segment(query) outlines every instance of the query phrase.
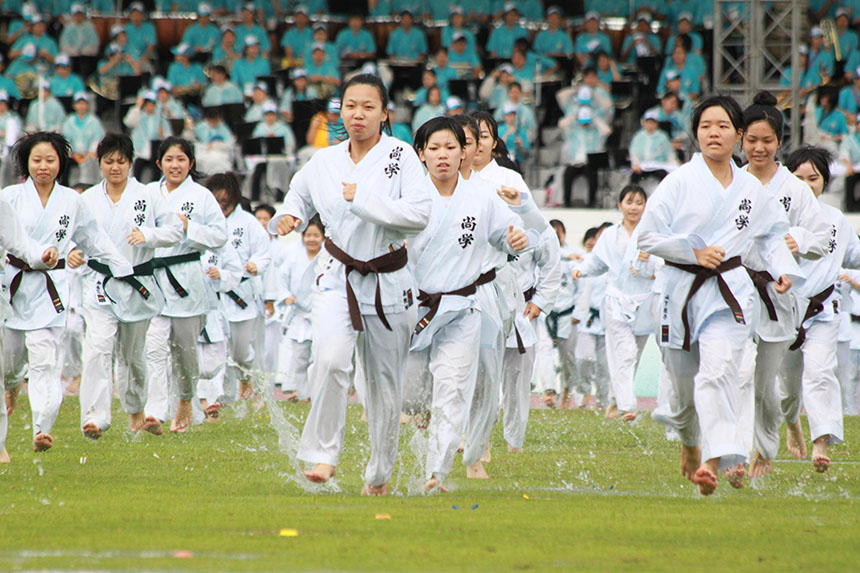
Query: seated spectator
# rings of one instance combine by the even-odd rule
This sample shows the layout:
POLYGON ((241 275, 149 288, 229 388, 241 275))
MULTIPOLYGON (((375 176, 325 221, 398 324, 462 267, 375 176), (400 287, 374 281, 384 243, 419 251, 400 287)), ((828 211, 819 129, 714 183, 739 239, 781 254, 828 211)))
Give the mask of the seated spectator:
POLYGON ((810 41, 809 52, 804 77, 804 84, 810 85, 815 81, 819 85, 827 83, 833 75, 835 65, 833 52, 824 46, 824 34, 821 28, 817 26, 813 26, 810 30, 810 41))
MULTIPOLYGON (((840 145, 838 158, 844 165, 846 170, 845 193, 845 207, 846 211, 855 212, 860 210, 860 189, 856 188, 860 180, 860 113, 852 121, 855 126, 855 131, 849 135, 845 136, 840 145)), ((2 125, 2 119, 0 119, 0 125, 2 125)))
POLYGON ((495 28, 491 31, 487 42, 486 49, 490 57, 494 58, 507 59, 512 57, 513 46, 515 41, 519 38, 528 38, 528 32, 517 23, 519 19, 520 15, 515 2, 507 2, 504 6, 504 24, 497 28, 495 28))
POLYGON ((231 72, 231 78, 240 88, 245 93, 249 93, 258 77, 271 75, 271 69, 268 61, 260 56, 260 46, 255 36, 249 35, 244 39, 245 45, 242 58, 236 61, 231 72))
POLYGON ((155 172, 156 167, 152 157, 152 142, 162 140, 170 134, 170 128, 167 118, 157 112, 157 97, 154 92, 148 91, 138 98, 135 105, 129 109, 123 120, 124 125, 130 129, 130 136, 132 140, 135 152, 135 161, 133 167, 133 176, 141 181, 145 181, 143 177, 145 172, 152 178, 155 172))
POLYGON ((120 76, 139 75, 141 72, 141 67, 140 54, 128 45, 126 32, 121 27, 115 26, 112 30, 114 37, 114 41, 109 44, 105 50, 104 57, 97 65, 98 74, 102 78, 108 77, 113 78, 120 76))
MULTIPOLYGON (((840 61, 850 62, 854 56, 858 51, 858 44, 860 40, 856 31, 850 28, 850 23, 851 15, 848 9, 841 7, 836 12, 835 24, 836 24, 838 42, 840 50, 840 61)), ((835 53, 835 46, 832 46, 834 58, 836 62, 835 53)), ((846 66, 846 72, 852 69, 846 66)))
POLYGON ((466 39, 461 35, 455 35, 452 41, 451 47, 448 52, 448 62, 452 68, 456 71, 458 79, 471 78, 479 78, 482 70, 480 58, 475 52, 469 51, 466 39))
POLYGON ((860 66, 852 72, 852 84, 840 89, 838 101, 838 107, 841 112, 846 115, 846 119, 852 122, 860 111, 860 66))
POLYGON ((52 94, 50 90, 50 83, 46 80, 42 81, 43 96, 41 99, 37 98, 31 100, 27 113, 25 127, 27 131, 51 131, 60 132, 66 115, 65 111, 60 102, 52 94))
POLYGON ((534 49, 537 54, 548 57, 571 57, 574 52, 573 44, 566 30, 561 29, 561 11, 557 6, 552 6, 547 11, 547 17, 548 29, 543 30, 536 35, 534 43, 534 49))
POLYGON ((59 48, 61 53, 71 57, 84 55, 91 56, 97 55, 100 47, 100 41, 92 21, 87 20, 83 4, 74 2, 71 6, 71 17, 64 25, 59 37, 59 48))
POLYGON ((413 26, 414 22, 413 14, 408 10, 402 10, 399 26, 392 32, 387 44, 386 53, 392 60, 409 61, 421 61, 425 59, 428 52, 426 37, 423 30, 413 26))
POLYGON ((637 12, 635 28, 626 36, 622 45, 620 59, 628 63, 635 63, 639 57, 652 56, 659 56, 662 52, 662 43, 659 37, 651 31, 651 15, 646 11, 637 12))
POLYGON ((396 138, 409 144, 410 146, 413 145, 413 134, 408 124, 395 120, 397 108, 393 102, 389 102, 388 111, 389 122, 391 126, 391 135, 396 138))
POLYGON ((146 15, 145 9, 142 2, 132 2, 129 7, 129 21, 125 26, 129 48, 135 53, 139 54, 143 60, 148 61, 152 59, 155 53, 157 45, 157 40, 154 25, 150 21, 145 21, 146 15))
POLYGON ((212 64, 224 67, 227 72, 232 71, 232 67, 236 61, 242 58, 242 53, 239 51, 242 46, 237 44, 235 31, 229 26, 225 26, 221 31, 221 39, 219 44, 215 47, 212 57, 212 64))
POLYGON ((601 51, 595 52, 596 70, 598 77, 598 84, 609 93, 611 93, 611 86, 613 81, 621 81, 622 77, 618 69, 615 61, 609 56, 607 52, 601 51))
POLYGON ((374 18, 383 18, 391 16, 395 13, 394 9, 392 5, 392 0, 369 0, 368 5, 370 16, 374 18))
POLYGON ((176 97, 183 97, 189 95, 198 95, 206 83, 206 76, 200 64, 191 62, 190 58, 193 53, 191 47, 186 44, 179 44, 171 50, 174 56, 174 61, 170 64, 167 74, 167 81, 171 83, 173 87, 173 92, 176 97))
POLYGON ((691 27, 700 27, 704 26, 704 20, 705 16, 712 17, 712 7, 709 8, 698 0, 674 0, 665 6, 666 21, 677 30, 681 27, 680 22, 684 16, 688 16, 691 27))
POLYGON ((466 21, 479 24, 484 27, 490 23, 494 11, 493 6, 497 4, 497 0, 472 0, 465 11, 466 13, 466 21))
POLYGON ((309 24, 308 9, 304 6, 298 6, 295 11, 295 25, 287 30, 282 37, 280 44, 284 50, 285 62, 285 66, 291 66, 303 63, 303 59, 307 50, 313 42, 313 34, 309 24))
POLYGON ((15 12, 21 16, 12 19, 4 35, 0 37, 7 45, 12 46, 21 36, 28 35, 32 32, 32 18, 34 15, 34 10, 30 4, 25 4, 21 9, 15 12))
POLYGON ((848 125, 844 115, 837 108, 837 90, 828 86, 823 86, 818 90, 817 105, 814 112, 818 131, 819 140, 816 144, 826 148, 835 154, 843 138, 848 132, 848 125))
POLYGON ((432 88, 436 88, 441 92, 440 97, 440 101, 445 100, 449 94, 447 90, 442 88, 437 82, 437 73, 432 69, 427 69, 422 72, 422 86, 416 93, 412 104, 417 107, 422 105, 427 101, 428 91, 432 88))
POLYGON ((235 29, 236 39, 237 45, 245 47, 247 38, 252 37, 256 39, 263 58, 267 60, 271 47, 270 41, 268 35, 262 27, 256 23, 255 8, 253 2, 246 2, 242 7, 240 14, 241 22, 235 29))
POLYGON ((315 44, 313 48, 311 58, 307 63, 306 70, 309 83, 313 85, 319 93, 324 96, 334 94, 336 90, 341 84, 341 80, 340 75, 335 63, 325 58, 325 47, 321 44, 315 44))
POLYGON ((323 45, 325 48, 325 60, 337 64, 339 60, 337 47, 333 43, 329 41, 328 30, 327 26, 323 23, 318 23, 313 26, 313 42, 306 47, 303 57, 303 62, 306 68, 311 59, 313 48, 318 45, 323 45))
MULTIPOLYGON (((594 64, 594 55, 598 50, 608 54, 612 53, 612 47, 608 36, 600 31, 600 16, 598 12, 594 11, 589 11, 585 16, 584 30, 576 36, 576 57, 582 67, 594 64)), ((536 40, 536 50, 538 49, 536 40)))
POLYGON ((518 107, 511 102, 507 102, 500 111, 502 112, 503 122, 499 124, 499 138, 504 141, 507 148, 512 155, 512 159, 518 166, 522 164, 530 151, 530 147, 529 138, 525 130, 521 125, 517 113, 518 107))
MULTIPOLYGON (((799 94, 803 102, 806 101, 807 96, 821 85, 821 75, 807 74, 803 72, 807 66, 809 49, 804 43, 798 47, 799 61, 801 71, 799 81, 799 94)), ((779 95, 782 100, 790 95, 790 87, 792 82, 793 70, 791 65, 786 65, 783 69, 780 81, 780 85, 787 89, 779 95)))
POLYGON ((515 41, 513 52, 522 51, 526 54, 526 58, 525 67, 531 70, 535 76, 538 72, 538 66, 540 66, 539 72, 542 77, 549 76, 555 73, 559 68, 558 63, 552 58, 540 55, 531 49, 531 45, 527 38, 520 38, 515 41))
POLYGON ((15 60, 22 54, 24 49, 28 46, 33 46, 35 51, 32 63, 34 65, 44 64, 49 65, 53 64, 55 58, 58 54, 58 48, 56 43, 51 37, 46 34, 47 28, 47 24, 40 15, 37 14, 31 18, 32 30, 30 34, 22 34, 15 42, 9 50, 8 54, 9 60, 15 60))
POLYGON ((450 9, 450 24, 441 28, 441 46, 450 49, 455 35, 462 35, 466 40, 468 50, 477 54, 477 45, 474 32, 465 25, 465 19, 463 7, 456 5, 450 9))
POLYGON ((299 150, 299 165, 306 163, 318 149, 334 145, 347 138, 340 114, 341 103, 339 99, 331 99, 328 103, 325 111, 321 111, 312 117, 306 135, 307 146, 299 150))
POLYGON ((519 49, 514 51, 511 57, 512 75, 515 81, 519 82, 525 92, 532 93, 535 79, 535 68, 527 65, 527 56, 525 51, 519 49))
POLYGON ((0 89, 6 92, 8 99, 13 99, 17 100, 22 99, 14 79, 7 73, 3 73, 5 65, 2 55, 0 55, 0 89))
POLYGON ((297 101, 306 101, 320 99, 319 94, 315 87, 309 85, 307 73, 305 69, 301 68, 294 68, 291 72, 292 85, 284 89, 279 106, 281 113, 285 120, 290 124, 293 120, 293 103, 297 101))
POLYGON ((602 151, 605 139, 609 132, 609 128, 598 119, 593 117, 592 110, 584 106, 579 108, 575 116, 567 116, 560 121, 559 125, 562 129, 564 134, 564 140, 561 157, 562 163, 566 165, 563 175, 564 203, 566 207, 572 206, 571 202, 574 179, 580 175, 585 175, 588 183, 588 206, 592 207, 596 206, 596 197, 598 185, 598 172, 588 164, 588 154, 602 151))
POLYGON ((521 132, 525 133, 530 144, 535 141, 537 133, 537 123, 535 113, 532 106, 523 101, 523 94, 521 86, 518 82, 514 81, 509 86, 506 100, 500 107, 495 110, 494 117, 500 125, 505 120, 504 111, 512 106, 516 113, 517 125, 517 132, 521 132))
POLYGON ((83 80, 76 74, 71 71, 71 65, 69 57, 65 54, 61 54, 56 57, 55 64, 54 73, 49 79, 52 89, 52 93, 58 97, 70 97, 79 92, 85 91, 85 86, 83 80))
POLYGON ((431 119, 435 117, 446 115, 446 107, 441 96, 441 89, 437 86, 432 86, 426 90, 427 100, 419 106, 414 112, 412 122, 412 129, 414 133, 422 125, 431 119))
MULTIPOLYGON (((437 51, 435 57, 435 61, 432 67, 437 83, 443 91, 449 89, 449 81, 459 78, 458 72, 449 65, 450 62, 449 51, 446 47, 440 47, 437 51)), ((478 68, 480 71, 480 62, 478 62, 478 68)), ((474 61, 472 61, 472 66, 474 66, 474 61)))
MULTIPOLYGON (((522 18, 532 21, 540 22, 544 17, 544 10, 540 0, 519 0, 516 4, 522 18)), ((504 6, 504 0, 497 1, 497 5, 504 6)))
POLYGON ((6 74, 16 85, 20 84, 25 85, 32 84, 37 76, 37 70, 35 62, 36 58, 36 44, 27 44, 21 50, 8 67, 6 74))
POLYGON ((514 80, 513 75, 513 66, 509 63, 504 63, 495 70, 484 79, 479 90, 479 96, 481 100, 486 102, 489 108, 494 110, 502 107, 508 96, 508 89, 510 85, 514 80))
POLYGON ((671 124, 670 136, 673 142, 674 149, 682 149, 683 145, 689 140, 688 133, 688 127, 689 123, 686 115, 681 109, 682 101, 676 92, 669 91, 662 95, 659 105, 647 110, 656 114, 658 123, 667 122, 671 124))
POLYGON ((355 60, 362 60, 375 59, 376 55, 376 44, 371 32, 364 27, 364 17, 360 14, 350 14, 348 21, 348 27, 341 30, 338 34, 336 38, 335 44, 337 48, 339 58, 355 60))
POLYGON ((690 101, 697 99, 701 91, 698 71, 687 63, 687 52, 679 39, 672 53, 672 64, 664 66, 659 78, 657 88, 657 93, 664 93, 667 89, 667 82, 671 76, 680 78, 680 84, 679 93, 683 99, 690 101))
POLYGON ((278 109, 276 104, 272 101, 268 99, 261 107, 261 117, 254 129, 251 136, 252 138, 273 137, 282 137, 284 141, 285 155, 292 155, 296 150, 296 141, 292 129, 285 123, 278 118, 278 109))
POLYGON ((210 82, 204 90, 201 103, 205 107, 209 107, 229 104, 242 103, 244 98, 241 89, 234 83, 229 81, 226 69, 221 64, 217 64, 210 67, 209 74, 210 82))
MULTIPOLYGON (((266 83, 262 82, 258 82, 254 87, 252 94, 252 103, 247 109, 243 119, 245 123, 254 122, 260 122, 263 118, 263 109, 265 104, 270 102, 268 91, 268 87, 266 83)), ((271 103, 276 106, 274 102, 271 103)))
POLYGON ((151 87, 156 95, 157 113, 161 114, 168 119, 184 119, 187 115, 184 107, 174 96, 174 86, 163 78, 159 77, 153 78, 151 87))
POLYGON ((673 47, 677 38, 682 35, 686 35, 690 37, 691 43, 688 51, 694 53, 701 54, 703 47, 703 39, 701 35, 693 30, 693 17, 691 12, 686 11, 678 13, 677 22, 675 26, 675 31, 666 43, 666 47, 673 47))
POLYGON ((461 115, 465 113, 465 108, 463 100, 458 97, 454 96, 449 96, 445 103, 446 111, 446 115, 451 116, 457 115, 461 115))
POLYGON ((223 122, 220 110, 216 108, 209 108, 204 111, 204 121, 197 124, 194 129, 196 166, 202 173, 209 173, 222 172, 231 168, 232 162, 233 149, 235 145, 235 138, 227 125, 223 122))
POLYGON ((206 3, 201 3, 197 9, 198 17, 197 21, 186 29, 182 37, 181 43, 188 45, 194 54, 212 54, 218 44, 220 43, 222 35, 220 30, 211 22, 211 6, 206 3))
POLYGON ((75 162, 71 165, 78 170, 76 177, 69 176, 68 180, 89 182, 94 183, 100 179, 100 174, 96 152, 98 144, 104 136, 105 132, 100 120, 90 113, 90 104, 88 94, 81 90, 73 95, 73 106, 74 112, 69 114, 62 123, 61 133, 69 143, 71 148, 71 157, 75 162))
POLYGON ((654 110, 648 110, 643 116, 642 127, 633 136, 629 150, 632 173, 631 181, 635 183, 639 182, 645 173, 662 179, 669 172, 664 168, 659 168, 653 164, 673 165, 677 163, 672 143, 668 135, 659 126, 659 114, 654 110))

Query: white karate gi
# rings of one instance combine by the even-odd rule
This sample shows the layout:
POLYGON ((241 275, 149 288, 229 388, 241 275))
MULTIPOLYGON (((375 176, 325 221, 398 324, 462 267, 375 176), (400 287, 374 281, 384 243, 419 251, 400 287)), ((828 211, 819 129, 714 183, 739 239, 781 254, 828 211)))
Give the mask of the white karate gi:
MULTIPOLYGON (((284 327, 282 323, 283 315, 275 308, 271 316, 264 316, 265 342, 263 364, 263 369, 270 377, 271 385, 281 385, 283 381, 285 363, 281 365, 281 348, 285 345, 284 327)), ((279 300, 278 289, 278 279, 281 266, 286 266, 285 260, 287 249, 286 243, 280 240, 275 236, 270 236, 269 250, 272 263, 262 276, 263 286, 263 302, 270 302, 276 307, 279 300)))
POLYGON ((828 436, 830 445, 843 441, 843 428, 841 394, 836 374, 837 358, 837 342, 840 318, 839 296, 835 289, 823 300, 820 312, 810 317, 805 316, 810 299, 834 285, 841 268, 860 269, 860 240, 845 216, 836 208, 821 202, 822 213, 831 224, 831 235, 828 255, 816 260, 800 260, 801 267, 807 276, 806 283, 797 290, 798 311, 806 331, 805 341, 798 350, 788 352, 782 364, 780 375, 782 394, 782 413, 789 424, 796 422, 803 407, 806 407, 812 441, 823 436, 828 436))
POLYGON ((63 336, 62 356, 60 360, 62 364, 61 377, 68 380, 74 379, 82 374, 83 363, 82 359, 83 341, 85 333, 85 325, 82 310, 82 276, 87 267, 81 267, 73 269, 67 267, 66 271, 69 281, 69 300, 63 304, 66 308, 66 323, 63 336))
MULTIPOLYGON (((836 374, 840 389, 843 416, 848 415, 856 415, 851 409, 854 404, 858 366, 851 349, 852 333, 852 316, 854 312, 853 302, 850 295, 853 287, 846 282, 839 280, 835 283, 838 296, 839 314, 839 323, 837 353, 837 369, 836 374)), ((856 272, 842 269, 840 275, 847 272, 856 272)))
POLYGON ((577 394, 590 394, 593 390, 599 407, 604 408, 610 403, 610 390, 609 369, 607 360, 605 328, 601 315, 601 309, 605 297, 607 277, 604 275, 592 278, 581 278, 578 282, 578 289, 575 307, 572 317, 579 321, 575 328, 577 335, 574 351, 575 360, 579 376, 579 385, 575 387, 577 394))
MULTIPOLYGON (((12 301, 13 316, 8 320, 5 341, 5 380, 7 389, 18 386, 29 360, 29 391, 34 435, 41 433, 49 434, 58 414, 62 398, 62 390, 60 378, 63 333, 66 319, 64 305, 69 299, 69 277, 63 268, 45 272, 22 272, 20 286, 12 301), (51 278, 58 294, 58 301, 53 301, 46 287, 46 276, 51 278)), ((3 188, 2 195, 12 206, 19 220, 36 245, 55 246, 63 259, 76 246, 84 250, 89 257, 108 264, 115 277, 132 274, 132 265, 118 251, 75 190, 56 184, 44 208, 32 179, 28 178, 24 183, 3 188)), ((3 296, 9 296, 9 289, 19 270, 11 267, 2 276, 3 296)))
POLYGON ((561 257, 561 279, 557 298, 552 313, 546 317, 547 326, 554 325, 555 335, 554 340, 557 348, 560 380, 557 390, 561 392, 566 389, 570 390, 575 389, 579 386, 579 375, 576 364, 575 353, 578 329, 574 327, 573 321, 576 305, 579 282, 572 279, 571 273, 576 263, 568 257, 577 251, 567 246, 562 245, 560 249, 561 257))
MULTIPOLYGON (((156 268, 155 276, 165 298, 165 305, 161 313, 152 319, 147 335, 146 345, 148 388, 146 414, 162 421, 168 419, 168 385, 176 385, 180 400, 192 400, 199 375, 199 365, 196 349, 196 342, 205 324, 205 316, 209 310, 209 302, 205 286, 206 277, 199 259, 168 267, 185 294, 183 298, 168 278, 168 269, 156 268)), ((167 190, 164 179, 148 184, 147 187, 165 198, 165 210, 188 217, 188 224, 184 239, 173 247, 156 249, 156 258, 198 254, 222 246, 228 241, 226 223, 219 205, 210 191, 192 180, 190 176, 171 192, 167 190)))
MULTIPOLYGON (((123 409, 131 415, 144 410, 147 395, 145 351, 146 333, 151 319, 163 309, 164 297, 153 276, 144 274, 134 277, 148 295, 144 296, 132 285, 114 278, 107 279, 105 275, 83 266, 87 271, 82 279, 83 314, 87 325, 80 393, 81 425, 93 421, 103 432, 111 426, 112 380, 116 380, 118 393, 123 409), (114 373, 114 356, 118 367, 114 373)), ((183 225, 176 214, 167 210, 163 199, 159 193, 130 177, 119 201, 115 203, 108 195, 105 180, 84 192, 80 197, 119 251, 136 267, 151 261, 157 248, 171 247, 184 237, 183 225), (136 228, 144 234, 146 242, 137 246, 128 245, 128 237, 136 228)))
MULTIPOLYGON (((848 286, 850 302, 848 314, 850 315, 850 345, 852 370, 851 375, 839 380, 842 387, 843 405, 843 415, 857 416, 860 398, 860 291, 848 286)), ((847 271, 854 281, 860 281, 860 272, 854 271, 847 271)))
POLYGON ((313 326, 311 321, 312 295, 314 280, 314 271, 317 257, 309 260, 307 248, 299 241, 290 245, 286 250, 286 255, 280 266, 277 312, 284 315, 283 323, 286 333, 289 361, 284 367, 285 372, 284 389, 296 391, 299 399, 303 400, 310 397, 310 390, 308 386, 308 373, 312 359, 313 326), (286 305, 283 300, 291 296, 297 300, 294 304, 286 305))
POLYGON ((690 351, 681 350, 686 336, 681 316, 694 279, 693 274, 668 265, 669 261, 679 264, 698 265, 693 249, 720 245, 725 251, 725 262, 739 256, 741 262, 758 248, 765 269, 775 277, 787 275, 797 284, 802 284, 803 274, 785 244, 784 237, 789 230, 788 220, 774 197, 765 191, 756 178, 731 164, 733 180, 726 189, 716 180, 700 154, 696 154, 690 161, 666 177, 649 200, 639 226, 639 248, 667 260, 661 309, 659 342, 663 347, 663 358, 673 389, 667 394, 678 401, 668 408, 665 416, 653 416, 659 421, 676 429, 685 445, 697 445, 701 436, 703 461, 719 457, 723 467, 744 463, 748 455, 740 427, 740 393, 738 377, 739 365, 746 342, 755 327, 759 314, 758 295, 745 269, 738 266, 720 274, 738 303, 742 314, 733 315, 718 288, 718 278, 709 277, 688 304, 690 351))
MULTIPOLYGON (((352 370, 353 349, 357 350, 367 382, 366 410, 369 426, 371 452, 365 476, 365 483, 376 486, 386 483, 392 473, 397 451, 402 388, 410 336, 416 320, 414 281, 407 267, 390 273, 350 273, 346 279, 346 266, 323 248, 316 264, 312 309, 314 336, 312 367, 309 373, 312 405, 303 430, 297 457, 307 462, 337 465, 344 438, 347 396, 352 370), (352 326, 347 297, 347 280, 354 290, 364 331, 357 332, 352 326), (376 292, 390 329, 385 326, 375 308, 376 292)), ((421 164, 415 152, 401 141, 383 134, 378 142, 357 165, 350 159, 350 140, 317 151, 312 158, 293 178, 284 203, 268 227, 273 234, 281 217, 288 214, 302 220, 302 229, 317 211, 333 244, 356 260, 365 261, 391 253, 402 247, 407 237, 422 230, 429 219, 432 201, 421 164), (343 196, 343 182, 357 185, 354 199, 348 203, 343 196)))

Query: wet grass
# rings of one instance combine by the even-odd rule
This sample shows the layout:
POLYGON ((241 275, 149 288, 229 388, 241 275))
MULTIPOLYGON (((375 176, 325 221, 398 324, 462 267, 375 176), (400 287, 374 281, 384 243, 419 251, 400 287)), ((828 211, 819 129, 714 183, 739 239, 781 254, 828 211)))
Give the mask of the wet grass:
MULTIPOLYGON (((860 438, 860 419, 846 419, 846 443, 832 449, 834 464, 828 475, 815 474, 809 462, 794 462, 783 448, 771 476, 736 492, 722 480, 715 496, 704 499, 678 473, 678 445, 665 441, 662 429, 646 416, 633 425, 611 422, 587 411, 533 411, 524 454, 507 454, 497 426, 489 481, 467 480, 458 456, 449 494, 427 497, 407 494, 419 490, 421 471, 409 446, 421 441, 410 428, 402 434, 403 455, 393 482, 397 494, 384 499, 358 496, 368 440, 358 405, 349 406, 346 447, 335 486, 313 493, 305 491, 288 456, 278 451, 278 437, 265 410, 227 409, 221 423, 193 428, 187 435, 133 436, 124 429, 124 415, 116 408, 114 428, 97 443, 85 439, 77 432, 78 400, 67 398, 54 434, 56 447, 38 456, 30 450, 29 414, 25 399, 12 417, 8 446, 14 462, 0 468, 0 569, 175 570, 502 570, 562 568, 604 569, 697 569, 716 566, 857 570, 860 565, 860 457, 855 450, 860 438)), ((278 402, 277 406, 298 426, 307 406, 278 402)))

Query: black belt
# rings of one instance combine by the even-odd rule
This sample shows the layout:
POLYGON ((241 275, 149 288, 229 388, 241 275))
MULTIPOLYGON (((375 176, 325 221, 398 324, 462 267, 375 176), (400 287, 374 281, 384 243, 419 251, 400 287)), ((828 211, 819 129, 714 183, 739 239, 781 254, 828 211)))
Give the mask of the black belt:
POLYGON ((804 342, 806 337, 806 332, 803 323, 807 320, 822 312, 824 308, 823 303, 834 291, 835 285, 831 285, 824 290, 810 298, 806 311, 803 318, 800 323, 797 337, 794 342, 789 348, 791 350, 796 350, 800 348, 804 342))
POLYGON ((157 257, 151 260, 153 269, 157 269, 161 268, 165 269, 168 280, 178 296, 182 298, 189 296, 187 292, 177 280, 170 269, 170 267, 180 264, 190 262, 198 261, 202 258, 200 252, 194 252, 192 253, 163 257, 157 257))
POLYGON ((688 294, 685 300, 682 315, 682 321, 684 328, 684 340, 682 348, 686 351, 690 351, 691 343, 691 336, 688 315, 689 304, 692 298, 708 279, 716 277, 720 293, 732 312, 735 320, 739 324, 746 324, 741 307, 722 276, 723 273, 742 266, 741 256, 736 256, 724 261, 715 269, 708 269, 699 265, 675 263, 667 260, 665 264, 695 275, 688 294))
POLYGON ((770 321, 778 322, 778 316, 775 307, 767 289, 767 283, 772 282, 775 280, 769 272, 765 271, 757 271, 744 266, 747 271, 755 286, 761 299, 767 310, 770 321))
MULTIPOLYGON (((521 336, 517 329, 514 323, 514 330, 515 336, 517 343, 517 347, 519 354, 525 354, 526 350, 522 341, 521 336)), ((526 303, 530 302, 536 293, 536 287, 533 286, 523 292, 524 300, 525 298, 526 303)))
POLYGON ((572 314, 575 308, 575 304, 568 308, 558 312, 553 311, 548 314, 545 320, 548 331, 552 339, 557 339, 559 319, 572 314))
MULTIPOLYGON (((408 261, 407 251, 405 245, 398 249, 367 261, 356 260, 334 244, 330 239, 326 239, 325 244, 326 249, 331 255, 345 266, 347 299, 352 327, 357 331, 363 331, 360 310, 357 299, 349 280, 349 273, 354 270, 365 276, 371 272, 379 274, 391 273, 404 268, 408 261)), ((388 330, 392 330, 384 314, 381 298, 380 284, 377 276, 375 299, 375 309, 380 320, 388 330)))
POLYGON ((589 309, 589 317, 586 322, 586 328, 591 327, 595 320, 598 320, 600 317, 600 310, 591 306, 589 309))
MULTIPOLYGON (((34 269, 24 261, 10 254, 7 254, 9 264, 20 270, 13 278, 10 284, 10 305, 20 286, 24 273, 35 272, 40 273, 45 277, 46 285, 46 289, 51 299, 56 312, 58 314, 64 311, 64 307, 61 301, 55 284, 47 270, 38 269, 34 269)), ((60 259, 52 270, 57 270, 64 269, 66 265, 66 259, 60 259)))
POLYGON ((852 314, 850 316, 852 324, 853 323, 855 323, 860 322, 860 315, 856 315, 852 314))
MULTIPOLYGON (((239 308, 243 310, 247 308, 248 304, 233 290, 230 290, 225 293, 228 297, 236 303, 239 308)), ((249 280, 249 277, 242 277, 239 283, 249 280)))
MULTIPOLYGON (((147 301, 151 295, 144 285, 137 280, 135 276, 153 276, 153 267, 152 260, 133 266, 133 275, 116 278, 129 285, 147 301)), ((86 263, 90 268, 105 276, 102 282, 102 288, 106 297, 115 304, 115 301, 107 294, 106 287, 109 280, 114 277, 108 265, 99 262, 91 259, 86 263)))

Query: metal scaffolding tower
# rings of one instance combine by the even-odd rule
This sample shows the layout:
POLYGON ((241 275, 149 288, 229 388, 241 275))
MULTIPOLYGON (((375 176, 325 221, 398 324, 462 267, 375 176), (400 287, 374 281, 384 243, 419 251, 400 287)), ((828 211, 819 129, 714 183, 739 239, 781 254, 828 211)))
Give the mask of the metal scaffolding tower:
POLYGON ((791 147, 797 147, 801 142, 799 85, 802 73, 790 73, 799 69, 799 47, 805 40, 804 22, 808 0, 775 0, 771 1, 753 0, 714 0, 713 77, 714 91, 735 96, 744 105, 750 104, 755 94, 762 89, 777 94, 787 91, 787 96, 781 100, 786 109, 791 108, 790 119, 791 147), (791 82, 790 90, 779 82, 790 75, 791 82))

